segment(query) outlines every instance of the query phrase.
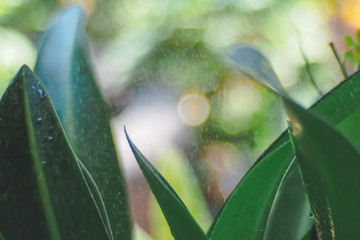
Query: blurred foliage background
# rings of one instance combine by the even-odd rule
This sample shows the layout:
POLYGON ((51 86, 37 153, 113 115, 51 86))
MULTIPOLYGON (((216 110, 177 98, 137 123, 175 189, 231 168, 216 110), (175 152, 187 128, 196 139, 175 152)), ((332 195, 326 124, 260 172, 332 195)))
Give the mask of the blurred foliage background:
MULTIPOLYGON (((328 44, 333 42, 341 59, 348 49, 343 40, 344 35, 354 36, 360 25, 360 0, 352 0, 144 0, 84 0, 80 1, 62 0, 0 0, 0 94, 4 91, 19 68, 24 63, 33 68, 37 53, 37 44, 52 18, 63 7, 76 2, 82 5, 89 17, 87 31, 93 56, 93 64, 101 87, 113 110, 113 126, 121 160, 126 172, 129 189, 129 195, 135 221, 142 229, 138 233, 139 239, 148 239, 146 232, 158 239, 169 239, 169 231, 137 167, 123 136, 122 129, 125 124, 134 141, 168 179, 205 229, 237 183, 256 159, 287 126, 279 99, 249 79, 233 69, 225 59, 227 48, 237 43, 251 44, 262 50, 270 60, 283 85, 290 95, 306 108, 343 79, 340 69, 328 44)), ((350 61, 345 65, 349 74, 355 71, 358 64, 350 61)))

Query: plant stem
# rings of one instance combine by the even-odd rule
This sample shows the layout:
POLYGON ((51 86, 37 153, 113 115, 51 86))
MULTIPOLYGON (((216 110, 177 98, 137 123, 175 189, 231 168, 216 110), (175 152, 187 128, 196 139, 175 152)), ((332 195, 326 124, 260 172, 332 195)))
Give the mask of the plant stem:
POLYGON ((305 69, 309 77, 309 79, 314 88, 316 89, 320 96, 324 95, 317 84, 313 77, 311 73, 310 64, 308 59, 304 52, 302 42, 298 32, 295 27, 299 49, 305 63, 305 69))
POLYGON ((300 51, 305 63, 305 69, 309 77, 310 81, 314 87, 320 95, 321 97, 323 94, 321 90, 314 79, 311 73, 310 64, 308 59, 303 50, 301 46, 300 47, 300 51))
POLYGON ((346 78, 348 77, 348 75, 344 66, 344 64, 342 64, 338 54, 333 43, 331 42, 330 41, 329 45, 338 63, 338 64, 340 67, 343 77, 346 78))

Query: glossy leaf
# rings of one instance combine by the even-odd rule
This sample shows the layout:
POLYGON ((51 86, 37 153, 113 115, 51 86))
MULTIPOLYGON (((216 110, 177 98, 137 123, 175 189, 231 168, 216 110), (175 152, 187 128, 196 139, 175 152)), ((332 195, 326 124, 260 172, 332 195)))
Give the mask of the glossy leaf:
MULTIPOLYGON (((348 136, 351 132, 353 136, 356 132, 352 131, 349 125, 349 124, 353 125, 354 121, 355 123, 357 118, 351 117, 351 124, 343 121, 348 121, 349 117, 359 109, 360 109, 360 73, 359 71, 342 82, 325 95, 309 108, 309 111, 323 119, 331 125, 336 127, 339 131, 344 132, 344 134, 348 136)), ((277 147, 290 141, 288 131, 284 131, 281 135, 262 155, 257 161, 261 161, 268 153, 274 151, 277 147)), ((360 131, 359 136, 360 138, 360 131)))
MULTIPOLYGON (((360 75, 358 72, 340 84, 311 107, 311 111, 321 115, 323 114, 327 116, 327 121, 333 124, 337 124, 341 123, 353 112, 359 107, 360 101, 360 94, 358 94, 360 90, 360 75)), ((300 236, 301 232, 301 228, 312 222, 308 217, 309 213, 305 213, 308 205, 307 199, 303 198, 304 193, 301 193, 301 189, 303 189, 301 181, 292 181, 292 184, 287 184, 285 179, 284 184, 281 188, 280 193, 286 200, 287 192, 291 194, 291 190, 294 186, 298 191, 296 193, 303 197, 296 200, 296 204, 289 208, 285 205, 281 205, 281 197, 277 196, 274 201, 274 208, 277 205, 282 207, 272 209, 271 216, 267 228, 267 238, 270 239, 272 238, 277 239, 278 235, 272 235, 278 233, 271 228, 276 226, 280 226, 284 229, 291 229, 300 236), (299 211, 299 209, 303 209, 305 211, 299 211), (298 218, 299 214, 303 215, 298 218), (308 220, 306 225, 305 221, 308 220)), ((288 132, 286 130, 264 153, 258 160, 257 163, 268 160, 267 156, 278 149, 281 146, 291 148, 289 136, 288 132)), ((298 171, 295 167, 287 173, 291 176, 298 171)), ((215 220, 207 235, 210 236, 217 221, 215 220)), ((254 164, 250 171, 257 171, 257 164, 254 164)), ((278 190, 279 185, 273 185, 274 191, 278 190)), ((277 79, 277 77, 275 76, 270 79, 277 79)), ((292 160, 293 155, 287 161, 292 160)), ((258 76, 262 76, 259 73, 258 76)))
POLYGON ((167 221, 170 228, 172 234, 175 240, 206 240, 207 238, 203 231, 194 219, 185 205, 173 189, 163 177, 145 157, 137 148, 130 139, 125 131, 128 141, 138 163, 153 193, 156 198, 163 213, 167 221))
POLYGON ((284 99, 297 157, 314 216, 317 229, 318 236, 323 239, 356 239, 360 238, 360 232, 357 230, 360 223, 360 215, 358 214, 360 210, 360 189, 357 187, 360 183, 360 177, 357 170, 360 169, 360 156, 356 149, 337 131, 291 101, 284 99))
MULTIPOLYGON (((342 135, 327 124, 309 112, 301 108, 285 96, 281 89, 270 88, 283 97, 288 116, 296 152, 302 174, 314 214, 315 222, 317 227, 318 237, 326 239, 332 239, 336 237, 340 239, 358 238, 359 237, 355 230, 360 221, 360 217, 356 214, 359 210, 360 192, 353 187, 360 183, 360 178, 356 173, 360 163, 360 157, 357 151, 342 135)), ((251 55, 245 54, 242 56, 248 59, 253 57, 252 62, 258 58, 258 54, 251 55)), ((345 94, 349 94, 354 99, 353 93, 354 89, 352 89, 345 94)), ((236 51, 237 57, 231 56, 235 60, 242 57, 236 51)), ((353 105, 350 100, 349 104, 354 111, 353 105)), ((247 74, 252 75, 251 71, 246 71, 247 74)), ((348 105, 343 107, 348 110, 348 105)), ((252 71, 258 71, 254 67, 252 71)), ((337 97, 342 98, 339 93, 337 97)), ((344 114, 347 111, 340 111, 344 114)), ((264 85, 268 87, 269 83, 264 85)), ((261 64, 257 67, 261 68, 261 64)), ((262 79, 258 82, 262 83, 262 79)))
POLYGON ((296 162, 294 167, 286 176, 279 189, 271 209, 266 228, 264 239, 269 240, 275 239, 279 240, 300 239, 303 237, 304 233, 310 230, 314 224, 311 218, 310 209, 303 187, 298 167, 296 162))
POLYGON ((268 155, 243 177, 239 184, 226 202, 212 230, 210 240, 233 239, 263 239, 267 219, 271 209, 273 200, 282 181, 287 172, 293 167, 294 161, 291 157, 293 152, 291 146, 285 145, 280 147, 268 155))
MULTIPOLYGON (((263 166, 267 166, 269 164, 274 164, 274 168, 283 171, 274 171, 272 175, 272 179, 285 179, 285 188, 293 187, 289 184, 286 184, 289 178, 286 179, 284 173, 292 175, 295 168, 292 168, 288 171, 286 170, 294 157, 290 140, 286 132, 279 140, 275 142, 261 158, 261 166, 255 164, 249 171, 234 191, 225 205, 222 211, 226 210, 226 211, 241 214, 242 218, 247 219, 247 215, 253 215, 252 209, 249 204, 259 205, 266 204, 270 206, 264 210, 263 220, 256 223, 259 225, 251 225, 250 231, 254 231, 252 233, 253 240, 259 237, 263 238, 264 233, 267 228, 267 223, 270 213, 273 201, 277 202, 281 202, 281 199, 286 198, 286 194, 283 194, 282 197, 276 195, 281 185, 281 181, 268 182, 263 179, 266 183, 266 189, 273 195, 269 195, 264 202, 263 198, 253 198, 252 202, 246 198, 246 191, 241 194, 233 195, 241 189, 250 189, 258 185, 254 185, 251 181, 245 181, 249 175, 260 180, 264 177, 263 172, 263 166), (279 149, 281 147, 283 151, 289 152, 288 157, 283 159, 283 163, 288 163, 283 165, 283 169, 278 165, 270 162, 275 161, 269 156, 279 149), (233 207, 228 207, 230 200, 233 202, 238 202, 239 206, 234 205, 233 207)), ((292 227, 299 228, 299 235, 301 235, 301 231, 306 231, 306 226, 311 221, 308 217, 309 213, 304 206, 308 206, 307 199, 305 198, 301 182, 300 180, 297 187, 300 191, 299 196, 302 196, 296 204, 290 208, 287 207, 276 209, 277 214, 272 211, 270 220, 273 225, 277 225, 277 220, 279 220, 279 224, 283 224, 284 228, 292 227), (299 219, 290 214, 291 219, 285 219, 290 216, 282 213, 292 213, 294 208, 296 209, 300 208, 305 208, 301 212, 305 217, 299 219), (305 223, 305 227, 299 226, 301 222, 305 223), (278 210, 282 208, 282 212, 278 210)), ((212 226, 208 232, 208 236, 211 236, 216 226, 220 223, 224 225, 228 224, 228 227, 233 231, 241 234, 236 224, 230 224, 234 219, 225 219, 223 211, 217 217, 212 226)), ((267 239, 273 239, 274 230, 267 230, 267 239)), ((275 89, 279 84, 276 76, 271 78, 275 89)), ((265 83, 268 76, 269 75, 264 73, 259 73, 258 76, 262 77, 265 83)), ((244 69, 248 69, 252 67, 251 64, 244 69)), ((266 58, 261 61, 266 63, 266 58)), ((270 68, 270 64, 265 64, 270 68)))
POLYGON ((76 6, 67 10, 56 19, 44 36, 35 69, 36 72, 48 90, 66 134, 74 151, 91 175, 98 187, 102 199, 96 202, 100 203, 103 199, 104 209, 99 204, 98 209, 102 209, 103 215, 108 215, 109 223, 115 239, 131 239, 131 225, 128 201, 126 191, 126 185, 114 146, 110 123, 109 109, 96 83, 89 59, 89 51, 84 31, 85 16, 80 7, 76 6))
POLYGON ((88 185, 80 168, 79 163, 68 142, 52 104, 44 87, 28 67, 23 66, 3 96, 0 105, 0 187, 1 191, 0 200, 0 230, 6 239, 50 239, 54 240, 65 239, 111 239, 111 233, 107 232, 104 222, 96 206, 88 185))

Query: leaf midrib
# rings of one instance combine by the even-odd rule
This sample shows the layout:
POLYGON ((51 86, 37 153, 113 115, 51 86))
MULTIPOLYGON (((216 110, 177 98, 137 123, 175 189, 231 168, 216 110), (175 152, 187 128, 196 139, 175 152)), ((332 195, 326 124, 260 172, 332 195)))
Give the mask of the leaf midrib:
POLYGON ((34 168, 36 176, 36 179, 40 194, 42 204, 44 209, 45 217, 46 218, 49 231, 52 240, 62 240, 60 233, 54 211, 51 201, 44 174, 41 164, 35 132, 33 122, 31 116, 30 107, 26 83, 26 78, 22 74, 23 98, 24 96, 25 114, 26 122, 28 134, 30 147, 32 149, 31 153, 34 164, 34 168))

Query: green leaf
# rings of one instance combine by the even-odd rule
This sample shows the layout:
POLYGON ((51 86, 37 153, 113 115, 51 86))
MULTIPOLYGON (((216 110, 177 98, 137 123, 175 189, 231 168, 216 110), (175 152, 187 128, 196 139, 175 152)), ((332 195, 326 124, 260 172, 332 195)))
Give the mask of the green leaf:
POLYGON ((205 234, 197 223, 194 219, 185 205, 182 201, 177 194, 169 184, 163 177, 136 147, 128 136, 126 130, 125 131, 126 137, 138 163, 153 193, 156 198, 163 213, 167 221, 173 236, 176 240, 206 240, 207 238, 205 234))
POLYGON ((345 35, 344 38, 344 40, 347 46, 350 47, 354 46, 354 42, 351 36, 347 35, 345 35))
MULTIPOLYGON (((207 229, 211 222, 211 217, 205 200, 202 194, 201 189, 193 172, 191 166, 188 166, 188 161, 180 151, 174 147, 170 146, 157 160, 157 167, 158 171, 161 171, 163 176, 176 192, 181 199, 185 204, 195 220, 203 229, 207 229)), ((159 240, 165 240, 172 239, 171 233, 168 225, 154 197, 151 197, 150 201, 148 215, 149 213, 150 230, 154 239, 159 240)))
POLYGON ((360 29, 358 29, 356 33, 356 37, 358 42, 360 42, 360 29))
POLYGON ((357 170, 360 169, 360 156, 356 149, 337 131, 291 101, 284 99, 297 157, 314 216, 318 234, 322 239, 360 239, 360 233, 358 229, 360 222, 360 215, 358 214, 360 210, 360 189, 357 187, 360 183, 360 177, 357 170))
MULTIPOLYGON (((308 109, 317 116, 322 118, 331 125, 335 126, 342 131, 346 128, 347 123, 341 123, 352 114, 360 108, 360 72, 357 72, 342 82, 325 95, 308 109)), ((244 54, 240 51, 234 51, 238 47, 233 47, 229 52, 229 56, 231 60, 235 61, 235 66, 241 70, 246 71, 246 68, 238 66, 243 62, 238 62, 238 59, 247 58, 254 58, 250 62, 257 63, 257 57, 260 56, 262 62, 265 61, 263 56, 258 54, 254 56, 244 54)), ((278 147, 290 141, 289 135, 287 131, 284 131, 280 136, 260 157, 253 166, 255 166, 257 162, 261 161, 267 154, 273 151, 278 147)), ((250 75, 260 66, 255 66, 251 71, 244 72, 252 77, 261 76, 259 73, 254 76, 250 75)), ((276 76, 272 76, 271 79, 276 79, 276 76)), ((265 65, 270 66, 270 62, 265 65)), ((241 49, 245 48, 243 45, 241 49)), ((268 71, 271 72, 275 74, 273 71, 268 71)), ((264 83, 264 77, 262 81, 264 83)))
POLYGON ((350 50, 345 52, 344 51, 344 56, 347 60, 352 61, 354 59, 354 55, 352 51, 350 50))
POLYGON ((35 71, 46 87, 52 100, 65 132, 74 151, 91 175, 98 187, 106 209, 98 206, 109 219, 109 224, 115 239, 130 239, 132 226, 130 218, 129 206, 127 197, 125 180, 117 158, 110 126, 110 118, 109 109, 98 87, 90 65, 88 45, 84 32, 85 16, 80 7, 76 6, 67 10, 56 19, 44 36, 36 64, 35 71))
MULTIPOLYGON (((274 226, 281 226, 285 229, 299 229, 294 234, 298 233, 299 237, 301 234, 301 226, 304 231, 307 225, 312 222, 308 217, 309 212, 306 211, 308 204, 306 199, 303 198, 304 194, 302 185, 300 179, 291 180, 298 170, 294 168, 288 172, 289 178, 286 178, 275 201, 270 217, 266 231, 268 239, 271 239, 272 234, 274 234, 274 226), (298 202, 293 198, 297 205, 295 205, 290 209, 284 205, 282 205, 280 201, 283 197, 286 201, 287 196, 292 194, 294 190, 293 188, 297 189, 296 193, 301 197, 298 202), (298 218, 294 217, 289 219, 283 216, 283 213, 290 213, 302 217, 298 218), (303 222, 308 219, 308 224, 303 222), (290 179, 290 184, 286 182, 290 179), (304 209, 304 211, 300 211, 300 209, 304 209), (298 219, 298 223, 294 221, 298 219)), ((337 124, 358 108, 360 103, 360 74, 358 73, 350 77, 338 86, 331 92, 325 95, 324 97, 311 107, 311 110, 319 114, 324 114, 327 116, 327 120, 333 124, 337 124)), ((250 170, 248 174, 253 171, 255 176, 258 167, 256 165, 264 161, 269 161, 268 155, 272 153, 282 146, 291 149, 289 134, 285 131, 279 138, 257 161, 250 170)), ((210 236, 218 220, 215 220, 207 235, 210 236)), ((273 191, 277 191, 279 185, 272 185, 271 187, 273 191)), ((279 235, 274 235, 275 240, 279 235)), ((287 161, 292 160, 291 156, 287 161)), ((271 78, 276 80, 276 76, 271 78)), ((240 182, 239 186, 243 184, 240 182)), ((272 201, 271 197, 269 201, 272 201)), ((256 75, 261 76, 261 74, 256 75)))
POLYGON ((282 87, 278 78, 272 68, 268 60, 257 50, 253 48, 246 46, 239 45, 229 49, 228 53, 232 60, 236 62, 236 67, 248 75, 255 79, 261 84, 273 90, 280 92, 285 93, 282 87))
POLYGON ((312 228, 313 222, 310 218, 309 214, 310 212, 310 208, 303 187, 298 167, 296 162, 294 167, 286 176, 278 191, 277 195, 274 201, 268 220, 265 233, 265 239, 271 240, 272 239, 283 240, 294 239, 301 239, 305 232, 312 228))
MULTIPOLYGON (((335 236, 341 239, 347 239, 358 235, 355 230, 360 221, 357 213, 360 207, 355 203, 360 201, 360 191, 352 187, 357 185, 360 180, 355 171, 359 166, 359 155, 355 148, 339 133, 321 120, 295 104, 285 96, 281 89, 271 88, 276 92, 281 94, 285 102, 292 131, 293 139, 301 171, 315 217, 318 235, 327 239, 331 239, 335 236)), ((345 108, 335 113, 336 117, 331 116, 329 119, 334 121, 339 120, 347 115, 349 110, 353 111, 359 106, 359 101, 355 101, 358 97, 353 95, 358 89, 349 89, 345 92, 343 87, 342 92, 338 91, 334 98, 341 99, 341 104, 335 104, 340 108, 345 108), (350 98, 345 96, 350 94, 350 98)), ((258 58, 259 53, 254 55, 244 54, 242 56, 253 61, 258 58)), ((231 57, 236 60, 241 57, 242 52, 236 51, 237 58, 231 57)), ((334 110, 334 106, 329 103, 328 107, 334 110)), ((247 74, 252 75, 251 71, 247 71, 247 74)), ((358 78, 358 75, 353 77, 353 79, 358 78)), ((255 67, 252 71, 258 71, 255 67)), ((262 78, 258 82, 263 83, 262 78)), ((264 86, 267 86, 272 83, 268 83, 264 86)), ((261 63, 257 68, 261 68, 261 63)))
POLYGON ((345 118, 337 125, 335 126, 337 130, 341 132, 353 145, 359 152, 360 150, 360 140, 359 142, 360 136, 360 125, 358 124, 360 120, 360 108, 357 109, 357 110, 350 114, 345 118))
POLYGON ((50 239, 54 240, 67 239, 112 239, 110 233, 106 231, 103 219, 96 207, 93 196, 79 166, 79 162, 75 156, 67 140, 46 90, 39 80, 28 67, 23 66, 3 96, 0 105, 0 188, 2 192, 0 196, 0 224, 0 229, 6 239, 50 239))
POLYGON ((5 239, 0 231, 0 240, 5 240, 5 239))
POLYGON ((264 234, 267 221, 275 196, 280 185, 288 171, 292 168, 294 164, 293 153, 291 145, 284 145, 269 154, 250 171, 245 175, 228 199, 216 220, 216 223, 211 230, 211 240, 231 239, 239 239, 240 235, 242 239, 263 239, 264 234))

